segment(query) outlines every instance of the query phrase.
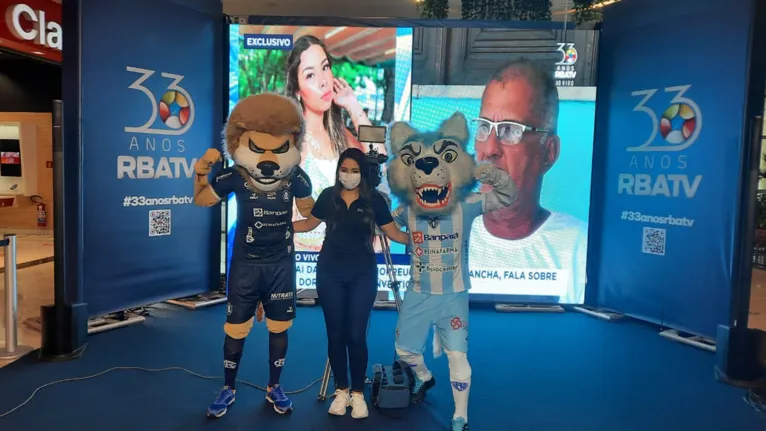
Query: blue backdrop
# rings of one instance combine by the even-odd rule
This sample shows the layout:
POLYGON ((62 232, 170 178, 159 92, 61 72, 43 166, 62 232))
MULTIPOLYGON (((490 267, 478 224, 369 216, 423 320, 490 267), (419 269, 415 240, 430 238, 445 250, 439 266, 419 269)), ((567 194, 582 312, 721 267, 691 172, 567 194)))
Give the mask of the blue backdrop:
POLYGON ((751 1, 685 0, 627 0, 605 9, 602 43, 600 48, 594 184, 589 265, 590 285, 597 284, 597 305, 714 339, 717 324, 728 324, 733 265, 735 221, 737 217, 740 158, 743 144, 744 110, 750 34, 751 1))
MULTIPOLYGON (((81 0, 81 100, 83 208, 82 230, 83 293, 91 316, 162 300, 208 291, 218 278, 220 257, 220 210, 196 207, 192 200, 193 163, 205 150, 218 145, 223 111, 222 53, 223 43, 221 3, 216 1, 173 2, 166 0, 81 0)), ((63 67, 78 67, 73 61, 63 67)))

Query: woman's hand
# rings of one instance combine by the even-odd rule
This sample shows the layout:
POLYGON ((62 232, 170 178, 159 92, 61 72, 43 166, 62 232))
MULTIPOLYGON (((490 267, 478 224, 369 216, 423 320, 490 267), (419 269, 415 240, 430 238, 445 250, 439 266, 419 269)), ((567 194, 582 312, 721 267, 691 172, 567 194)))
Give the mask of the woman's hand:
MULTIPOLYGON (((336 78, 333 85, 335 93, 334 102, 339 106, 348 112, 354 126, 354 130, 358 131, 360 125, 371 125, 371 122, 365 113, 354 92, 352 87, 343 79, 336 78)), ((362 148, 363 152, 366 148, 362 148)))
POLYGON ((334 78, 333 88, 335 92, 335 96, 334 100, 337 105, 344 109, 352 115, 365 115, 352 88, 344 78, 334 78))
POLYGON ((306 219, 298 220, 293 222, 293 229, 295 233, 300 233, 307 232, 311 231, 321 224, 322 221, 312 215, 308 215, 310 216, 306 219))
POLYGON ((398 243, 405 244, 405 245, 409 243, 409 237, 408 233, 400 230, 398 226, 395 222, 392 222, 380 227, 381 231, 391 240, 398 243))

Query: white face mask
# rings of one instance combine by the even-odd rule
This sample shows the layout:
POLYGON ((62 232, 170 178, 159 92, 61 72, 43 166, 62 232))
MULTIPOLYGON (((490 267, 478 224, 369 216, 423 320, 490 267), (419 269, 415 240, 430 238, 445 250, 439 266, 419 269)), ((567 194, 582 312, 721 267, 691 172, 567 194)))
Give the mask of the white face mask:
POLYGON ((360 184, 361 178, 361 173, 353 173, 339 172, 339 179, 342 184, 346 189, 351 190, 355 188, 360 184))

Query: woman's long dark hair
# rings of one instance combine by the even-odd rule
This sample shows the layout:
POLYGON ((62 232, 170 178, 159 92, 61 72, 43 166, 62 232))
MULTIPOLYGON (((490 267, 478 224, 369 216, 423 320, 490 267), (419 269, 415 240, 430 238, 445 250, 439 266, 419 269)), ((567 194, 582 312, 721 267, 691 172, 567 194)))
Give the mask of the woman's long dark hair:
MULTIPOLYGON (((302 53, 312 46, 317 45, 321 47, 327 57, 329 65, 332 66, 332 59, 322 41, 314 36, 310 35, 306 35, 299 38, 294 42, 292 50, 286 60, 286 75, 285 90, 286 96, 291 98, 301 104, 301 107, 305 110, 303 102, 297 98, 299 87, 298 72, 302 53)), ((329 135, 331 141, 334 145, 334 154, 338 154, 348 148, 349 144, 346 133, 346 129, 343 120, 342 109, 333 102, 329 110, 324 113, 323 124, 329 135)))
POLYGON ((366 155, 360 150, 356 148, 349 148, 342 152, 337 163, 335 183, 333 187, 333 205, 332 210, 325 220, 328 232, 336 228, 341 228, 335 222, 336 215, 345 210, 345 203, 341 197, 341 193, 343 186, 339 179, 340 168, 344 160, 351 159, 358 163, 360 170, 359 197, 362 210, 362 217, 364 225, 369 226, 370 246, 372 248, 372 239, 375 232, 376 225, 373 210, 373 201, 377 192, 371 185, 370 170, 366 159, 366 155))

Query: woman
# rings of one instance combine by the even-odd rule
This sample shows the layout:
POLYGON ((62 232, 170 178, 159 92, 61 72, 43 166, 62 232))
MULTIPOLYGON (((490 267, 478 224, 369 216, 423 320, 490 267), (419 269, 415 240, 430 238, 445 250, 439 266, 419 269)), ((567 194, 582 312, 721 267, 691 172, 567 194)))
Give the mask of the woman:
POLYGON ((360 419, 368 416, 368 409, 363 395, 368 357, 366 334, 368 323, 377 292, 377 264, 372 245, 377 226, 391 240, 406 244, 410 238, 394 222, 385 199, 370 186, 369 172, 364 153, 357 148, 349 148, 341 154, 337 165, 335 185, 324 189, 319 196, 308 219, 294 222, 295 232, 306 232, 316 228, 323 220, 327 226, 323 245, 319 253, 316 278, 318 296, 321 302, 326 324, 328 339, 328 353, 336 385, 335 398, 329 410, 332 415, 344 415, 351 405, 353 418, 360 419), (351 375, 350 394, 348 382, 348 367, 351 375))
MULTIPOLYGON (((352 87, 344 80, 335 78, 331 69, 332 61, 324 44, 315 36, 307 35, 297 39, 286 61, 286 77, 285 92, 288 97, 292 97, 302 106, 306 123, 306 133, 302 145, 302 161, 300 166, 308 173, 316 191, 334 184, 336 166, 339 154, 348 148, 365 149, 345 126, 343 116, 344 109, 352 121, 355 131, 361 125, 371 124, 352 87)), ((322 231, 316 233, 296 235, 296 246, 299 251, 319 251, 322 239, 322 231)))

